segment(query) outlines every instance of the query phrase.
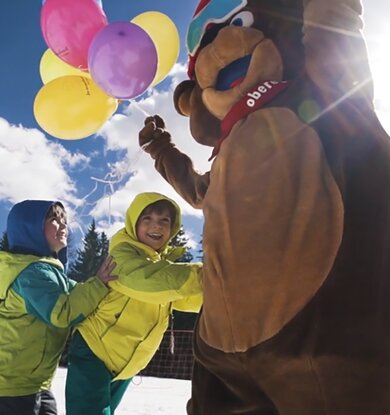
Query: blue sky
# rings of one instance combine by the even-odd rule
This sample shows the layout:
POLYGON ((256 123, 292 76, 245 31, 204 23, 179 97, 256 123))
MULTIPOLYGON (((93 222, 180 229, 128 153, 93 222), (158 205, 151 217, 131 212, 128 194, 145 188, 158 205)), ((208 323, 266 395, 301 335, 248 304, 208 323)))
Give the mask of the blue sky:
POLYGON ((185 228, 195 242, 199 242, 202 223, 201 213, 191 208, 166 184, 154 170, 152 160, 138 148, 138 132, 146 115, 158 112, 164 116, 173 134, 179 135, 177 142, 186 142, 183 149, 190 152, 193 145, 203 162, 199 169, 207 170, 209 149, 200 147, 190 139, 186 119, 175 113, 172 102, 172 89, 174 84, 185 78, 186 51, 184 41, 187 26, 197 4, 197 0, 144 0, 140 1, 120 0, 104 0, 103 6, 108 22, 128 21, 144 11, 159 11, 170 17, 178 29, 182 41, 178 62, 173 69, 170 76, 153 90, 148 91, 135 101, 125 101, 98 135, 80 140, 60 140, 50 136, 39 128, 33 113, 34 99, 42 84, 39 72, 39 63, 47 47, 43 39, 40 26, 40 12, 43 3, 39 0, 13 0, 1 3, 0 47, 2 58, 0 85, 1 92, 0 115, 0 185, 0 232, 4 232, 7 212, 12 204, 23 199, 51 198, 63 200, 72 213, 71 224, 74 231, 85 231, 93 216, 97 220, 98 228, 111 234, 122 225, 123 214, 134 195, 139 192, 156 190, 167 194, 179 201, 183 208, 185 228), (111 180, 111 184, 101 182, 111 180))
MULTIPOLYGON (((148 91, 136 100, 124 101, 114 115, 95 136, 73 141, 59 140, 46 134, 38 125, 33 116, 33 104, 35 96, 42 86, 39 71, 39 62, 47 47, 42 37, 39 18, 42 5, 41 0, 2 0, 0 7, 0 49, 1 53, 0 84, 0 233, 4 232, 6 216, 11 205, 23 199, 59 199, 65 202, 71 215, 71 227, 80 237, 94 216, 99 230, 105 230, 109 236, 122 225, 123 214, 134 195, 142 191, 159 191, 176 199, 182 206, 186 231, 195 243, 200 241, 202 222, 201 213, 191 208, 166 184, 154 170, 153 163, 138 147, 138 132, 146 115, 158 113, 163 116, 176 144, 182 150, 192 155, 196 168, 200 171, 207 171, 210 167, 207 160, 211 149, 196 144, 190 137, 187 119, 176 114, 172 101, 172 93, 175 85, 186 77, 186 52, 184 40, 186 29, 198 0, 103 0, 103 8, 109 22, 130 20, 140 13, 147 11, 159 11, 169 16, 177 26, 181 39, 181 48, 178 61, 165 81, 148 91)), ((364 4, 365 10, 365 29, 376 86, 376 108, 384 126, 390 132, 390 109, 388 73, 390 61, 388 54, 390 39, 389 21, 390 7, 388 0, 366 0, 364 4)))

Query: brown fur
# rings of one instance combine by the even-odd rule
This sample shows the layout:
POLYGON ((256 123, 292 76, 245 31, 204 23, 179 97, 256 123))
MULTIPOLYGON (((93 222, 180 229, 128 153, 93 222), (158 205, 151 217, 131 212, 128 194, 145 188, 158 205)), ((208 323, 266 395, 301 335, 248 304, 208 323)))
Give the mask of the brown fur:
POLYGON ((177 111, 188 116, 193 137, 202 144, 214 146, 221 135, 221 122, 250 89, 265 80, 290 80, 291 86, 262 108, 246 115, 236 123, 224 141, 210 171, 202 175, 195 172, 190 158, 175 149, 162 121, 158 116, 149 118, 140 134, 140 144, 150 143, 146 149, 156 161, 156 168, 188 202, 204 210, 204 307, 196 329, 193 393, 187 412, 192 415, 266 415, 384 415, 390 413, 390 211, 390 140, 375 116, 372 103, 372 83, 364 41, 361 35, 361 6, 358 0, 315 0, 293 1, 249 0, 245 10, 253 13, 254 23, 250 28, 225 25, 202 45, 195 67, 195 78, 178 86, 174 98, 177 111), (216 88, 219 72, 233 61, 249 54, 252 58, 247 73, 240 84, 222 92, 216 88))

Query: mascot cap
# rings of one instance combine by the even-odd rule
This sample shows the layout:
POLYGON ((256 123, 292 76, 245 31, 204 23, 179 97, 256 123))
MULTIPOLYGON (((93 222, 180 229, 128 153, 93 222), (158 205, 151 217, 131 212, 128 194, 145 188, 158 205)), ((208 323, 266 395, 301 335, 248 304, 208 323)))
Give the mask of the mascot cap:
POLYGON ((196 9, 188 30, 187 37, 187 47, 189 54, 189 62, 188 75, 190 79, 193 79, 194 69, 197 56, 200 44, 203 37, 206 32, 212 25, 225 22, 232 16, 247 5, 247 0, 201 0, 196 9))

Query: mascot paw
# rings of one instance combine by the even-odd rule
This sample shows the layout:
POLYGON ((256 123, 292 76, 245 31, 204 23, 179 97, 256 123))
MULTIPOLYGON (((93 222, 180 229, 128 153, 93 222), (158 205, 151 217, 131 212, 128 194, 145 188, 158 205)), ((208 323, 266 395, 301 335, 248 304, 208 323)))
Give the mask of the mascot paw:
POLYGON ((171 137, 169 133, 165 129, 165 124, 163 119, 159 115, 155 115, 146 118, 144 122, 145 126, 139 133, 139 145, 147 152, 153 155, 155 149, 172 142, 171 141, 171 137))

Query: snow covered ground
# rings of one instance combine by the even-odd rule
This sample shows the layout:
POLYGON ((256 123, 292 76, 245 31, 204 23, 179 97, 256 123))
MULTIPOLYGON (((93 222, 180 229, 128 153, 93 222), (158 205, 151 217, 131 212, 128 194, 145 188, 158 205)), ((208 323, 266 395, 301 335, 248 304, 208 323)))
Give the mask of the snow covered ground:
MULTIPOLYGON (((191 386, 190 381, 171 379, 164 379, 149 377, 135 377, 133 382, 129 387, 119 406, 115 412, 115 415, 123 415, 127 414, 136 415, 186 415, 185 407, 190 395, 191 386)), ((65 415, 64 393, 66 372, 65 368, 59 368, 53 383, 52 389, 58 404, 59 415, 65 415)))

